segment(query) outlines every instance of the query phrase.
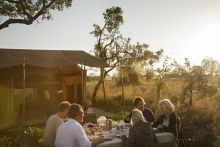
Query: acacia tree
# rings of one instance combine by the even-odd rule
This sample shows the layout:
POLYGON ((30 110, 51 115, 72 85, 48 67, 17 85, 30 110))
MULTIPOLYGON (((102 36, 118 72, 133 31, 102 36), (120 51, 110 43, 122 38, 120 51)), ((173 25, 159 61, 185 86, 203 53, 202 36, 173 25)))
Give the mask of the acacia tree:
POLYGON ((148 45, 144 44, 136 43, 138 44, 132 45, 130 43, 130 38, 124 38, 120 32, 120 28, 123 24, 123 12, 121 8, 119 7, 112 7, 108 9, 107 8, 104 14, 103 12, 104 20, 104 25, 100 26, 96 24, 93 25, 94 29, 91 33, 97 40, 97 41, 94 48, 94 54, 101 59, 102 59, 105 64, 108 65, 108 68, 102 67, 100 69, 100 76, 99 80, 94 89, 92 95, 92 103, 93 105, 96 101, 96 95, 99 88, 104 81, 105 78, 107 74, 115 68, 121 65, 130 65, 136 61, 140 61, 154 59, 158 58, 158 57, 162 52, 161 50, 154 53, 148 50, 148 45))
POLYGON ((208 84, 208 77, 205 73, 204 69, 200 66, 191 66, 190 62, 186 57, 185 61, 184 66, 178 65, 180 73, 180 76, 184 78, 185 83, 183 88, 182 103, 184 103, 187 98, 189 106, 192 106, 193 102, 193 96, 194 92, 197 93, 198 97, 203 98, 209 96, 213 96, 217 91, 217 89, 213 86, 208 84))
POLYGON ((29 25, 33 23, 33 22, 37 20, 37 22, 40 18, 43 20, 47 20, 52 19, 51 11, 54 10, 62 11, 65 7, 70 7, 72 4, 72 0, 0 0, 0 18, 1 16, 0 25, 0 30, 7 27, 11 24, 24 24, 29 25))

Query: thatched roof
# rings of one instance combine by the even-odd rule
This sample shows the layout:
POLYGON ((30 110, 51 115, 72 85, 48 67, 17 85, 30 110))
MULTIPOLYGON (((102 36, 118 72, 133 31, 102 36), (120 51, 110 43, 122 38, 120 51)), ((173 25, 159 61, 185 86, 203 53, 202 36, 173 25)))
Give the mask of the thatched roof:
POLYGON ((40 49, 42 50, 24 49, 16 49, 0 48, 0 68, 5 67, 7 67, 21 64, 25 63, 26 64, 38 66, 47 67, 52 67, 67 66, 75 64, 80 64, 93 67, 105 67, 106 65, 98 58, 87 53, 83 51, 77 50, 46 50, 40 49))

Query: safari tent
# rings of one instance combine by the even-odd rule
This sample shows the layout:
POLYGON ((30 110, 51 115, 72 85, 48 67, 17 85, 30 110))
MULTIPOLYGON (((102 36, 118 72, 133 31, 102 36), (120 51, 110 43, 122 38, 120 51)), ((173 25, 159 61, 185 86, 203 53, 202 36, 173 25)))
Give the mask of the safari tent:
POLYGON ((105 66, 101 60, 83 51, 75 50, 43 50, 21 49, 8 49, 0 48, 0 118, 4 116, 28 116, 43 110, 48 111, 54 110, 54 108, 59 102, 63 100, 67 100, 72 103, 72 102, 76 102, 82 104, 83 106, 87 105, 88 101, 86 97, 86 71, 85 66, 96 67, 100 67, 105 66))

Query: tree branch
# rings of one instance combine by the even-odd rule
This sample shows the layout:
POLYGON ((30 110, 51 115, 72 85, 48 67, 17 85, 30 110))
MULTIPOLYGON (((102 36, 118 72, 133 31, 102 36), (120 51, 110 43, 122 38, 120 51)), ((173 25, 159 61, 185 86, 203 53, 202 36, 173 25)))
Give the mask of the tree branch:
POLYGON ((6 0, 7 2, 17 4, 18 2, 19 1, 11 0, 6 0))
POLYGON ((27 12, 24 4, 22 1, 22 0, 17 1, 13 0, 6 0, 6 1, 11 3, 20 4, 22 8, 23 12, 23 14, 27 16, 28 19, 9 19, 4 22, 1 24, 0 25, 0 30, 7 27, 11 24, 17 23, 29 25, 33 23, 33 21, 37 19, 40 16, 45 13, 47 12, 45 10, 49 8, 56 0, 51 0, 49 4, 47 6, 46 4, 46 0, 43 0, 42 7, 37 13, 33 16, 27 12))
POLYGON ((8 20, 1 24, 0 25, 0 30, 9 26, 10 24, 15 23, 20 23, 28 25, 32 24, 32 21, 23 19, 8 19, 8 20))

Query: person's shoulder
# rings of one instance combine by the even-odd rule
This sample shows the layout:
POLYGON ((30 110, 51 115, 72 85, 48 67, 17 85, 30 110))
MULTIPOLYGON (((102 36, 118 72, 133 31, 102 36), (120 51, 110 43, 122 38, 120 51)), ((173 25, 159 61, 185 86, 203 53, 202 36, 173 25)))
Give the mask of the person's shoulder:
POLYGON ((62 121, 62 120, 58 115, 56 112, 55 114, 51 115, 49 119, 53 120, 54 121, 62 121))
POLYGON ((170 116, 177 117, 179 116, 177 114, 174 110, 170 115, 170 116))
POLYGON ((139 130, 142 129, 140 130, 145 129, 143 130, 150 128, 151 128, 151 124, 149 122, 143 121, 139 121, 141 122, 137 122, 133 127, 134 130, 137 130, 135 129, 139 130))
POLYGON ((146 107, 145 106, 144 111, 148 112, 152 112, 152 110, 146 107))
POLYGON ((48 121, 49 121, 53 120, 57 118, 57 114, 55 114, 57 113, 53 114, 48 117, 48 121))
POLYGON ((72 127, 76 129, 83 129, 82 125, 75 120, 73 119, 68 119, 67 123, 66 121, 65 123, 72 127))

